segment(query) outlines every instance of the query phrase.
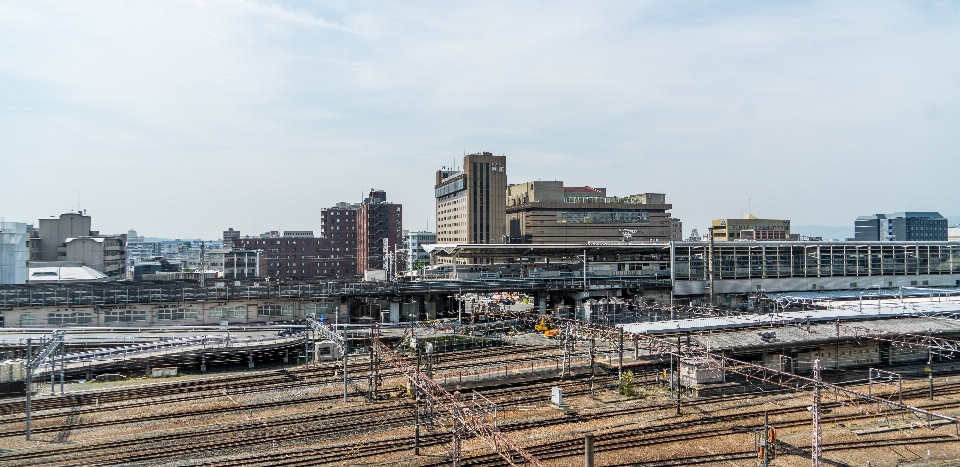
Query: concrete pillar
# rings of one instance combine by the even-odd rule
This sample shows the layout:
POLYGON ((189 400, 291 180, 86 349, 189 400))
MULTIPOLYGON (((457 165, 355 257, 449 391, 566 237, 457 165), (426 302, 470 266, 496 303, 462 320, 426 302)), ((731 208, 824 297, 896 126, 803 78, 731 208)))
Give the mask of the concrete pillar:
POLYGON ((250 356, 249 357, 248 368, 253 369, 254 367, 254 363, 252 353, 248 355, 250 356))
POLYGON ((436 301, 429 301, 424 303, 425 307, 426 317, 427 320, 432 320, 436 319, 437 313, 437 305, 436 301))
POLYGON ((392 301, 389 303, 390 319, 389 317, 390 322, 395 324, 400 323, 400 313, 401 303, 397 301, 392 301))
POLYGON ((284 359, 284 363, 288 363, 289 361, 289 350, 287 349, 285 349, 284 359))
POLYGON ((205 355, 201 357, 201 366, 200 371, 203 372, 207 372, 205 355))
POLYGON ((576 303, 583 311, 583 320, 587 323, 592 323, 592 316, 593 312, 592 307, 586 300, 578 299, 576 303))
POLYGON ((349 323, 350 319, 350 306, 349 302, 347 303, 342 303, 338 308, 338 319, 339 323, 349 323))
POLYGON ((538 310, 538 314, 541 315, 545 315, 546 313, 546 304, 547 302, 546 297, 541 296, 536 298, 536 305, 538 310))

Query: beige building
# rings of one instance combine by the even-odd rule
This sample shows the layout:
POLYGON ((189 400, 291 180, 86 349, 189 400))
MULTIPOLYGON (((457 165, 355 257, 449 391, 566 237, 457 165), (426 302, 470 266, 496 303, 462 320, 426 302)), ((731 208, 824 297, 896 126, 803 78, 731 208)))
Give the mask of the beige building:
POLYGON ((56 217, 39 219, 37 231, 31 232, 30 251, 31 262, 70 262, 95 269, 109 276, 124 274, 126 258, 126 235, 100 235, 98 231, 91 231, 91 217, 81 213, 66 213, 56 217))
POLYGON ((124 238, 120 236, 100 237, 93 237, 67 238, 62 247, 58 248, 61 254, 60 261, 74 262, 92 268, 109 276, 113 276, 125 273, 125 257, 124 238))
POLYGON ((671 217, 668 211, 672 206, 665 203, 665 194, 648 193, 622 197, 608 197, 605 188, 581 187, 565 187, 562 181, 534 181, 508 186, 506 212, 510 243, 551 244, 623 241, 624 236, 620 229, 631 231, 632 241, 655 242, 659 241, 668 242, 671 238, 671 217))
POLYGON ((465 156, 462 169, 446 168, 437 171, 435 189, 436 209, 437 243, 482 244, 491 244, 504 243, 506 233, 505 195, 507 186, 506 157, 484 152, 465 156))
POLYGON ((790 221, 778 219, 759 219, 751 214, 749 214, 740 219, 714 219, 712 222, 714 241, 759 240, 787 240, 790 235, 790 221))

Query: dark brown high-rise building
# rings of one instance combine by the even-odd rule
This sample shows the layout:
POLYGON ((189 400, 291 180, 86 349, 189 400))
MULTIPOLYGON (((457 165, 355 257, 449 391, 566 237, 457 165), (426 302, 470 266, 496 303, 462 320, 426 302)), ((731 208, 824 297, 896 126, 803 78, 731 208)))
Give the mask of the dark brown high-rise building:
POLYGON ((392 269, 386 260, 390 258, 396 259, 401 256, 402 248, 402 208, 400 204, 388 203, 385 190, 371 190, 368 196, 356 210, 357 271, 359 275, 368 270, 379 269, 389 269, 400 270, 399 265, 394 261, 392 269))

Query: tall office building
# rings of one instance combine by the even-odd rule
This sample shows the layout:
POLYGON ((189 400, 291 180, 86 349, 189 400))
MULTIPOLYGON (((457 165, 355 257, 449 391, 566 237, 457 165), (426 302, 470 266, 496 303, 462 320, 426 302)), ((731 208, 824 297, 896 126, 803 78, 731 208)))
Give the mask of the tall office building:
POLYGON ((948 241, 948 220, 936 212, 898 212, 891 214, 877 214, 869 216, 860 216, 855 221, 855 241, 948 241))
POLYGON ((506 197, 507 177, 505 156, 496 156, 488 152, 465 155, 462 168, 443 168, 437 172, 435 183, 437 243, 445 243, 496 244, 505 242, 506 228, 506 197))

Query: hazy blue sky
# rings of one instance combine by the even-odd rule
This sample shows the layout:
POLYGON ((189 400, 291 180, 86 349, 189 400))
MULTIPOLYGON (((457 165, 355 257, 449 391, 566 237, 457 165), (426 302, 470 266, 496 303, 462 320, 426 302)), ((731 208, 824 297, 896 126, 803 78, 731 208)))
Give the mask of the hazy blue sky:
POLYGON ((168 1, 0 2, 0 217, 25 222, 75 209, 78 197, 100 231, 113 233, 135 228, 143 235, 214 238, 229 226, 249 235, 272 229, 319 229, 320 210, 339 201, 357 202, 370 188, 387 189, 389 199, 404 204, 405 229, 433 229, 433 179, 435 170, 479 149, 507 155, 510 182, 557 178, 569 184, 605 187, 614 195, 664 191, 686 228, 704 228, 711 218, 740 216, 750 209, 756 216, 792 219, 794 224, 851 226, 856 215, 926 209, 955 217, 960 197, 960 2, 734 2, 730 1, 528 2, 235 2, 168 1))

